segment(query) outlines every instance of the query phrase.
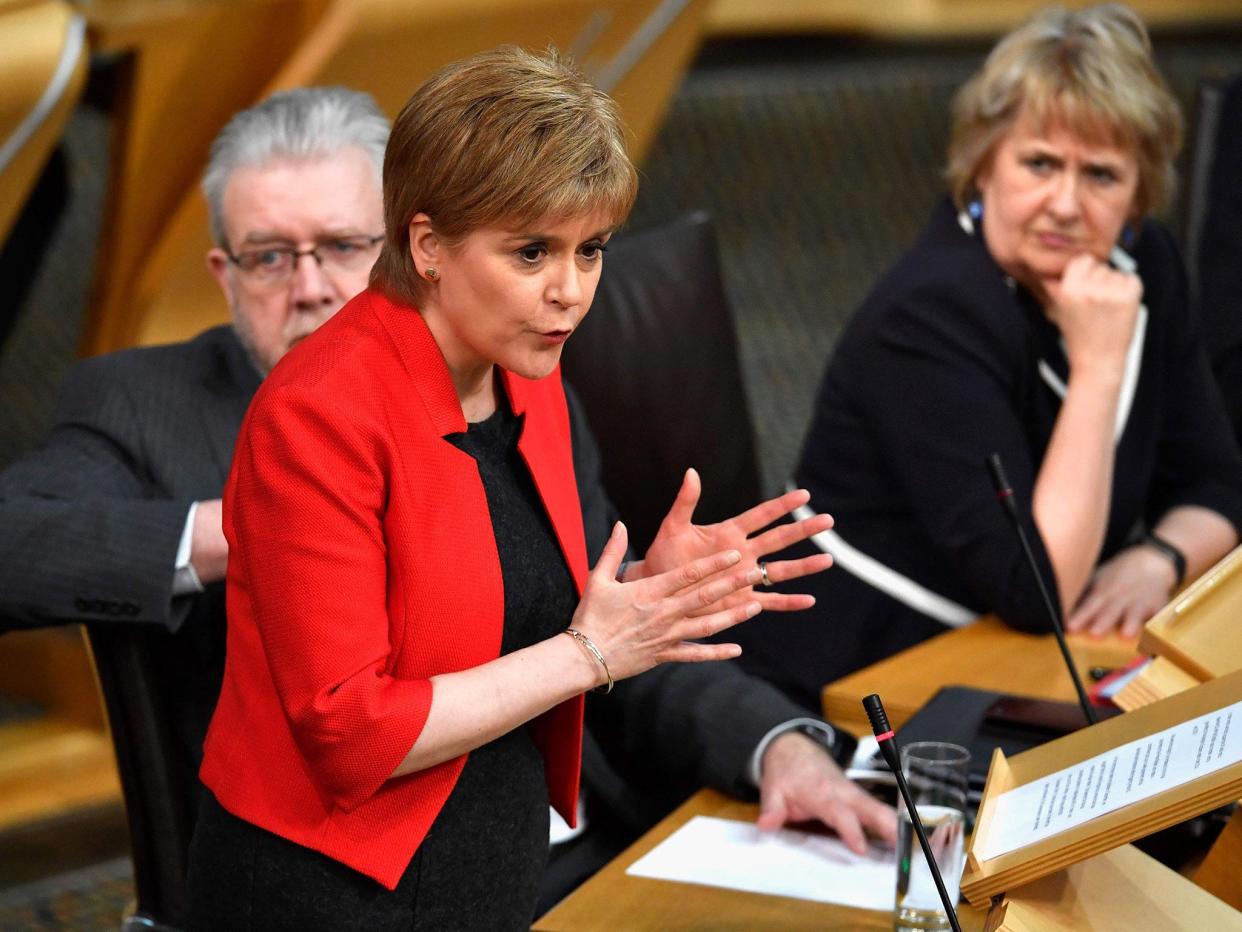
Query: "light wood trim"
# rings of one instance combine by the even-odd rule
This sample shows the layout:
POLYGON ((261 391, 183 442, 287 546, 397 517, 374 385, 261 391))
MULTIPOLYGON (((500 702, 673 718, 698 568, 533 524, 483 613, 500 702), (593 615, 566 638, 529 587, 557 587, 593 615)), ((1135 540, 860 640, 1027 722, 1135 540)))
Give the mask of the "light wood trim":
POLYGON ((1130 680, 1122 690, 1114 697, 1115 704, 1125 711, 1129 712, 1195 686, 1202 682, 1183 670, 1168 659, 1157 656, 1148 666, 1130 680))
POLYGON ((1123 929, 1129 932, 1198 932, 1242 928, 1242 914, 1132 846, 1124 845, 1010 892, 988 914, 987 932, 1078 932, 1095 929, 1123 929))
POLYGON ((1140 650, 1167 658, 1196 679, 1202 681, 1242 668, 1242 637, 1238 637, 1238 620, 1242 615, 1242 546, 1238 546, 1203 574, 1146 623, 1140 641, 1140 650))
POLYGON ((79 625, 39 629, 10 631, 0 636, 0 692, 32 701, 54 716, 87 729, 104 731, 105 721, 93 667, 79 625))
MULTIPOLYGON (((1242 806, 1234 813, 1193 877, 1195 884, 1224 901, 1237 910, 1242 910, 1242 806)), ((1210 926, 1200 926, 1205 929, 1210 926)))
POLYGON ((35 720, 0 727, 0 832, 39 820, 50 819, 87 807, 121 802, 121 791, 111 742, 105 730, 82 727, 79 723, 57 716, 46 716, 35 720))

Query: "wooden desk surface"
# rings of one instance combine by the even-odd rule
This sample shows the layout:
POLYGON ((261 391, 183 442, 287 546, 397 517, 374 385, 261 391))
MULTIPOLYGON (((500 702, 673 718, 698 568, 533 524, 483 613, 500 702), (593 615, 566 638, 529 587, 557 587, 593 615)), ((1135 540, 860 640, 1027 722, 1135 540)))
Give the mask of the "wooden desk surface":
MULTIPOLYGON (((612 932, 623 929, 629 932, 676 930, 813 930, 836 929, 892 931, 892 914, 769 895, 657 880, 627 875, 626 869, 697 814, 753 822, 757 815, 757 806, 737 802, 711 790, 704 790, 695 795, 600 872, 535 923, 536 932, 612 932)), ((964 930, 982 930, 986 912, 962 904, 958 913, 964 930)))
MULTIPOLYGON (((753 822, 758 807, 739 803, 711 790, 703 789, 533 926, 541 932, 588 932, 592 930, 823 929, 891 930, 891 914, 718 888, 653 880, 626 875, 625 870, 696 814, 753 822)), ((1074 701, 1074 693, 1053 636, 1028 635, 1013 631, 994 618, 986 618, 968 627, 951 631, 829 685, 823 695, 826 716, 835 723, 861 734, 869 731, 859 700, 873 691, 882 693, 891 722, 899 727, 942 686, 960 684, 1036 697, 1074 701)), ((1118 667, 1135 656, 1135 641, 1112 637, 1103 639, 1071 638, 1071 651, 1084 678, 1090 666, 1118 667)), ((986 914, 963 903, 958 913, 964 929, 982 930, 986 914)))
MULTIPOLYGON (((892 726, 900 727, 943 686, 960 685, 1039 698, 1076 702, 1076 696, 1053 635, 1031 635, 1012 630, 994 617, 987 617, 967 627, 952 630, 845 677, 825 687, 822 697, 825 718, 857 735, 871 733, 860 699, 873 692, 881 694, 892 726)), ((1105 638, 1069 637, 1070 649, 1085 685, 1089 686, 1088 670, 1094 666, 1113 668, 1124 665, 1136 655, 1136 640, 1113 635, 1105 638)))

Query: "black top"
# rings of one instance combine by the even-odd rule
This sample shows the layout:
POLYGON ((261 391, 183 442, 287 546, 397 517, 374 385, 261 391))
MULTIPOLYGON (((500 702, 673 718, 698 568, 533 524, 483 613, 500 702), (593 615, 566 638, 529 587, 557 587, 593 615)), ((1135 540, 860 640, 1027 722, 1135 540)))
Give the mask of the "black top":
MULTIPOLYGON (((1038 371, 1041 359, 1064 381, 1069 373, 1058 332, 1030 294, 1007 279, 977 235, 964 231, 947 199, 939 205, 919 241, 881 280, 847 327, 824 375, 795 480, 812 491, 812 508, 833 514, 840 537, 860 551, 974 612, 995 612, 1015 627, 1036 632, 1049 629, 1042 603, 1011 526, 996 503, 984 459, 991 452, 1001 453, 1045 580, 1054 578, 1030 510, 1032 487, 1062 401, 1038 371)), ((1152 524, 1171 507, 1188 503, 1209 507, 1242 528, 1242 461, 1211 378, 1195 318, 1188 312, 1183 268, 1167 231, 1147 223, 1133 247, 1149 313, 1137 390, 1117 453, 1103 559, 1122 548, 1138 523, 1152 524)), ((944 630, 944 626, 837 568, 798 585, 819 597, 815 610, 776 620, 760 617, 737 629, 746 662, 815 708, 823 684, 944 630)))
MULTIPOLYGON (((548 802, 543 760, 525 725, 471 752, 456 785, 426 837, 412 868, 421 872, 414 928, 513 929, 530 927, 548 847, 548 802)), ((575 587, 529 473, 516 446, 522 424, 502 397, 494 415, 447 439, 476 460, 486 495, 501 565, 504 593, 504 622, 501 653, 506 654, 549 638, 568 627, 577 602, 575 587)))

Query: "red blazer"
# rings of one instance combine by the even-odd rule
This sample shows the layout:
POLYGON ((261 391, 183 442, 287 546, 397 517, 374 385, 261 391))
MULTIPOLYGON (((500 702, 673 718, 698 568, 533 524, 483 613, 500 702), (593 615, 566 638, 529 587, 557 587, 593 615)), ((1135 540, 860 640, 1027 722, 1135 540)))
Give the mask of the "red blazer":
MULTIPOLYGON (((499 656, 503 621, 502 576, 485 494, 474 460, 442 438, 467 427, 444 360, 418 311, 367 290, 289 355, 264 382, 244 421, 224 497, 224 528, 230 549, 227 583, 228 635, 223 689, 206 740, 201 778, 228 812, 342 862, 393 889, 463 770, 465 756, 399 779, 387 780, 420 734, 434 698, 429 676, 470 668, 499 656)), ((514 411, 526 415, 518 447, 531 472, 580 594, 587 570, 583 528, 573 469, 568 413, 559 374, 532 382, 501 371, 514 411)), ((582 696, 551 709, 531 725, 544 756, 551 802, 564 817, 572 819, 577 798, 582 730, 582 696)))

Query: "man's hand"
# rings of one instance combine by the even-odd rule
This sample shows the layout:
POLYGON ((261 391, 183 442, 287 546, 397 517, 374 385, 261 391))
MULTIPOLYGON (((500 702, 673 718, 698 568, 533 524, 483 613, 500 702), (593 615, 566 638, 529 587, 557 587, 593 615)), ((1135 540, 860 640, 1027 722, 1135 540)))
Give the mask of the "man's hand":
POLYGON ((758 827, 765 830, 774 830, 788 823, 816 819, 835 830, 846 845, 855 853, 862 854, 866 848, 865 832, 869 831, 890 845, 896 846, 896 813, 892 808, 876 800, 847 779, 823 747, 799 732, 791 731, 780 735, 769 744, 763 755, 758 827))
POLYGON ((190 562, 200 582, 205 585, 223 579, 226 573, 228 552, 228 545, 222 529, 222 501, 218 499, 198 501, 191 534, 190 562))
MULTIPOLYGON (((657 574, 711 554, 734 549, 741 553, 741 566, 754 565, 764 557, 831 527, 832 517, 820 514, 801 521, 779 525, 759 534, 763 528, 809 501, 809 492, 799 490, 768 500, 730 519, 712 525, 696 525, 691 522, 701 494, 701 480, 695 469, 688 469, 676 499, 662 523, 643 561, 630 565, 626 579, 657 574)), ((806 609, 814 604, 813 596, 746 589, 726 600, 727 607, 754 598, 765 611, 792 611, 806 609)), ((833 561, 827 553, 800 559, 767 563, 768 577, 774 583, 795 579, 827 569, 833 561)))

